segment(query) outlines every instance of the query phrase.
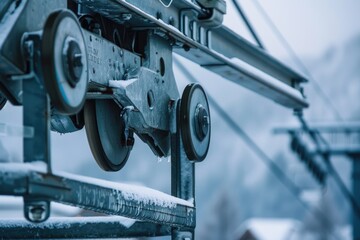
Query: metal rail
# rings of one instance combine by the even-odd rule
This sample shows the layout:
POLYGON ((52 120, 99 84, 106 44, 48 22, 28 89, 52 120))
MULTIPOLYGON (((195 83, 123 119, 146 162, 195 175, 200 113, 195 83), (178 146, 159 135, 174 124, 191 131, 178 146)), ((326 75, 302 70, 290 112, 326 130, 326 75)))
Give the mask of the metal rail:
MULTIPOLYGON (((171 155, 172 171, 171 186, 172 196, 151 189, 125 185, 115 185, 111 182, 64 173, 60 174, 54 173, 51 167, 50 144, 50 106, 49 99, 43 86, 39 83, 43 83, 39 61, 40 34, 36 33, 31 33, 24 40, 25 58, 29 67, 27 74, 16 76, 24 82, 23 97, 23 123, 25 127, 19 130, 31 129, 31 136, 22 130, 24 145, 24 163, 0 163, 0 195, 7 195, 22 196, 24 200, 24 215, 27 220, 33 222, 24 225, 0 223, 0 238, 26 238, 27 234, 35 233, 37 235, 29 237, 49 238, 56 237, 61 238, 81 236, 83 238, 123 236, 132 237, 172 235, 172 239, 193 239, 196 222, 196 209, 193 203, 195 195, 194 177, 194 163, 189 161, 185 152, 181 138, 179 119, 179 100, 175 101, 170 114, 169 123, 172 127, 170 134, 172 139, 171 144, 172 153, 171 155), (47 220, 50 215, 50 201, 54 201, 84 208, 107 214, 123 216, 147 222, 136 224, 121 234, 117 230, 105 232, 105 227, 118 226, 118 222, 107 225, 106 221, 93 222, 92 227, 99 227, 95 234, 86 227, 82 227, 73 221, 67 225, 62 224, 64 219, 51 221, 42 225, 35 224, 47 220)), ((8 133, 6 129, 1 132, 8 133)), ((87 219, 82 219, 86 224, 87 219)), ((124 228, 119 226, 119 230, 124 228)))
POLYGON ((27 221, 18 219, 14 220, 4 219, 0 219, 0 239, 58 239, 69 238, 73 239, 96 238, 114 238, 149 237, 155 237, 171 235, 171 227, 158 224, 130 220, 117 217, 68 217, 49 219, 46 223, 41 223, 35 226, 27 221), (21 229, 21 234, 19 234, 19 229, 21 229))
POLYGON ((306 78, 286 66, 232 31, 223 25, 218 28, 208 28, 202 24, 198 17, 202 12, 194 8, 189 8, 189 2, 184 0, 177 1, 178 3, 171 6, 164 11, 164 7, 156 1, 150 1, 134 0, 130 1, 118 0, 101 0, 97 1, 83 0, 76 0, 79 4, 103 15, 119 24, 125 25, 133 29, 159 29, 162 35, 166 35, 175 40, 174 45, 174 51, 207 69, 214 72, 223 77, 258 93, 284 106, 297 109, 308 107, 308 104, 301 92, 299 84, 306 81, 306 78))
POLYGON ((164 225, 182 227, 194 227, 195 223, 194 218, 195 210, 192 204, 188 202, 154 190, 143 187, 139 189, 135 186, 120 184, 116 187, 113 182, 101 181, 97 179, 66 175, 64 176, 51 174, 34 170, 31 164, 24 164, 2 163, 0 166, 0 195, 9 195, 29 197, 53 201, 88 209, 107 214, 123 216, 164 225))

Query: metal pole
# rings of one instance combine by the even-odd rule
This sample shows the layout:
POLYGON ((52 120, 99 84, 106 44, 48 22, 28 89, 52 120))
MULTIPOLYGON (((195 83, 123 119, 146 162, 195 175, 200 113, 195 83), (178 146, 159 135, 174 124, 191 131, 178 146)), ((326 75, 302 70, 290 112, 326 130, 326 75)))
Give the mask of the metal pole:
MULTIPOLYGON (((360 205, 360 153, 351 156, 353 163, 352 182, 352 189, 354 198, 358 205, 360 205)), ((353 235, 353 239, 356 240, 360 240, 360 216, 354 212, 352 215, 353 235)))
MULTIPOLYGON (((50 105, 48 97, 43 84, 41 71, 40 54, 41 36, 36 33, 25 34, 23 45, 24 51, 27 62, 27 74, 18 77, 23 81, 23 125, 34 128, 34 136, 30 138, 23 137, 24 148, 23 153, 25 163, 39 162, 43 162, 46 164, 47 172, 51 173, 50 154, 50 105)), ((24 215, 26 219, 32 222, 42 222, 49 218, 50 212, 50 201, 43 198, 24 196, 24 215)))
MULTIPOLYGON (((176 197, 189 201, 192 201, 195 207, 195 168, 194 163, 190 162, 185 152, 181 136, 179 120, 179 111, 180 101, 178 101, 176 105, 176 133, 172 135, 171 144, 172 144, 171 151, 171 194, 176 197)), ((194 228, 185 229, 173 228, 172 235, 172 240, 194 240, 194 228)), ((192 218, 195 226, 196 217, 195 210, 188 214, 192 214, 192 218)))

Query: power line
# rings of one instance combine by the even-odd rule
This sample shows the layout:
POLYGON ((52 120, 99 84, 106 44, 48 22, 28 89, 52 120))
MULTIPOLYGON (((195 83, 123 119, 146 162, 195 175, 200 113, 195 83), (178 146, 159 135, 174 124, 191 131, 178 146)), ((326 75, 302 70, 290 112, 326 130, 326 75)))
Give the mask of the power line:
MULTIPOLYGON (((360 207, 357 202, 355 198, 352 194, 348 189, 345 184, 342 180, 339 174, 336 170, 332 164, 328 154, 322 154, 321 156, 328 170, 328 171, 333 177, 340 190, 344 196, 351 205, 351 206, 359 217, 360 217, 360 207)), ((326 148, 329 148, 329 144, 327 142, 321 135, 319 132, 315 132, 310 129, 307 123, 300 112, 296 114, 300 121, 304 130, 308 133, 310 137, 316 146, 317 149, 321 149, 321 146, 320 141, 322 141, 324 145, 325 143, 326 148)))
POLYGON ((285 48, 293 60, 309 78, 313 84, 314 88, 318 93, 324 101, 324 102, 328 104, 332 110, 337 120, 342 121, 343 121, 343 119, 340 114, 338 110, 336 108, 332 103, 329 97, 325 93, 322 89, 319 84, 302 61, 300 59, 280 31, 276 26, 270 17, 263 8, 257 0, 252 1, 254 2, 255 6, 258 10, 263 16, 269 25, 270 27, 277 36, 279 40, 285 48))
MULTIPOLYGON (((301 68, 304 73, 308 75, 313 83, 316 90, 322 96, 324 101, 328 103, 335 115, 338 120, 343 121, 343 119, 328 97, 323 91, 320 86, 310 73, 310 72, 305 65, 300 59, 285 38, 281 33, 269 16, 265 11, 257 0, 254 1, 254 2, 259 11, 267 21, 270 26, 290 55, 295 63, 301 68)), ((340 176, 331 163, 329 156, 321 155, 325 163, 329 173, 332 175, 341 192, 350 203, 355 212, 360 216, 360 207, 357 203, 355 198, 347 188, 343 181, 341 180, 340 176)), ((325 140, 319 133, 315 134, 314 132, 310 130, 307 123, 303 117, 301 112, 297 112, 298 119, 301 123, 304 130, 308 133, 319 150, 321 147, 318 137, 325 144, 328 149, 329 146, 325 140)), ((251 28, 251 25, 247 26, 251 28)), ((257 40, 259 38, 256 36, 257 40)))
POLYGON ((264 45, 263 44, 257 34, 255 30, 252 26, 245 13, 242 9, 240 5, 237 0, 232 0, 233 3, 238 13, 241 17, 246 25, 252 36, 258 45, 261 49, 265 49, 264 45))
MULTIPOLYGON (((319 217, 326 218, 323 212, 319 209, 315 207, 316 212, 311 211, 310 206, 299 198, 299 196, 301 189, 293 183, 276 163, 269 157, 266 154, 255 142, 230 116, 227 112, 222 109, 222 108, 214 99, 210 94, 206 94, 210 103, 213 108, 225 122, 239 137, 243 139, 245 143, 249 146, 252 151, 258 155, 258 156, 265 164, 270 170, 277 178, 299 202, 301 205, 316 216, 319 217)), ((186 77, 190 82, 199 82, 184 66, 181 62, 174 58, 174 63, 186 77)))

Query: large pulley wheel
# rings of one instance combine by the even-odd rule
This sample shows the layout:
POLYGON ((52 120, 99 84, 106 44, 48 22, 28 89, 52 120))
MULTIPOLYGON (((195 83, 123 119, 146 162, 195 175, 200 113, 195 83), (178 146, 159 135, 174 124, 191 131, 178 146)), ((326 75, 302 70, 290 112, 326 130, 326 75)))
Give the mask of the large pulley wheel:
POLYGON ((205 92, 202 87, 198 84, 189 84, 185 89, 183 93, 180 105, 180 115, 181 133, 184 147, 186 154, 189 159, 195 161, 200 161, 204 160, 207 154, 209 148, 211 131, 209 106, 205 92))
POLYGON ((52 104, 61 114, 74 114, 80 111, 84 103, 88 79, 88 66, 85 42, 82 30, 76 17, 70 10, 61 10, 51 13, 45 23, 43 32, 41 49, 42 53, 42 69, 44 77, 44 83, 52 104))
POLYGON ((118 171, 124 166, 128 158, 133 145, 128 143, 128 139, 133 137, 133 132, 128 132, 128 137, 125 141, 124 132, 124 124, 121 118, 121 111, 118 105, 112 100, 88 100, 84 107, 84 118, 87 137, 91 150, 96 161, 101 168, 106 171, 118 171))

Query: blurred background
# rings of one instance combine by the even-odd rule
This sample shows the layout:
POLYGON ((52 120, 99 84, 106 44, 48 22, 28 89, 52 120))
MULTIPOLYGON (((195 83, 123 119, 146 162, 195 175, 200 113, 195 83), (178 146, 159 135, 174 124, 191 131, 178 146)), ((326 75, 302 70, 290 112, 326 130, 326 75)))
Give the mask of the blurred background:
MULTIPOLYGON (((300 126, 292 111, 281 106, 201 68, 201 67, 182 58, 177 57, 201 84, 207 92, 253 140, 272 162, 278 165, 288 180, 295 184, 301 192, 295 194, 289 190, 264 160, 229 126, 215 109, 211 108, 212 126, 212 136, 210 149, 206 160, 196 165, 197 239, 351 239, 351 217, 354 211, 331 176, 327 178, 326 184, 320 185, 305 166, 289 148, 290 138, 286 135, 274 135, 274 128, 288 126, 300 126)), ((337 122, 341 121, 352 122, 360 120, 360 109, 358 100, 360 95, 360 1, 356 0, 299 0, 295 1, 279 0, 238 0, 268 52, 286 64, 303 73, 304 69, 284 45, 283 41, 276 32, 274 25, 305 66, 313 81, 305 84, 305 94, 311 106, 305 110, 304 117, 309 123, 337 122)), ((114 173, 103 172, 97 165, 90 152, 84 129, 76 133, 61 135, 53 132, 51 136, 53 169, 110 180, 139 184, 170 193, 170 163, 168 159, 159 159, 153 155, 149 148, 137 138, 128 163, 120 172, 114 173)), ((0 161, 18 162, 22 160, 22 139, 15 137, 0 137, 0 161)), ((227 13, 224 23, 243 37, 256 44, 236 10, 231 0, 227 0, 227 13)), ((348 189, 351 189, 351 179, 352 163, 349 158, 338 156, 330 159, 348 189)), ((22 109, 7 104, 0 114, 1 122, 16 125, 22 125, 22 109)), ((191 80, 175 66, 175 73, 180 93, 191 80)), ((0 217, 9 216, 0 206, 0 217)))

